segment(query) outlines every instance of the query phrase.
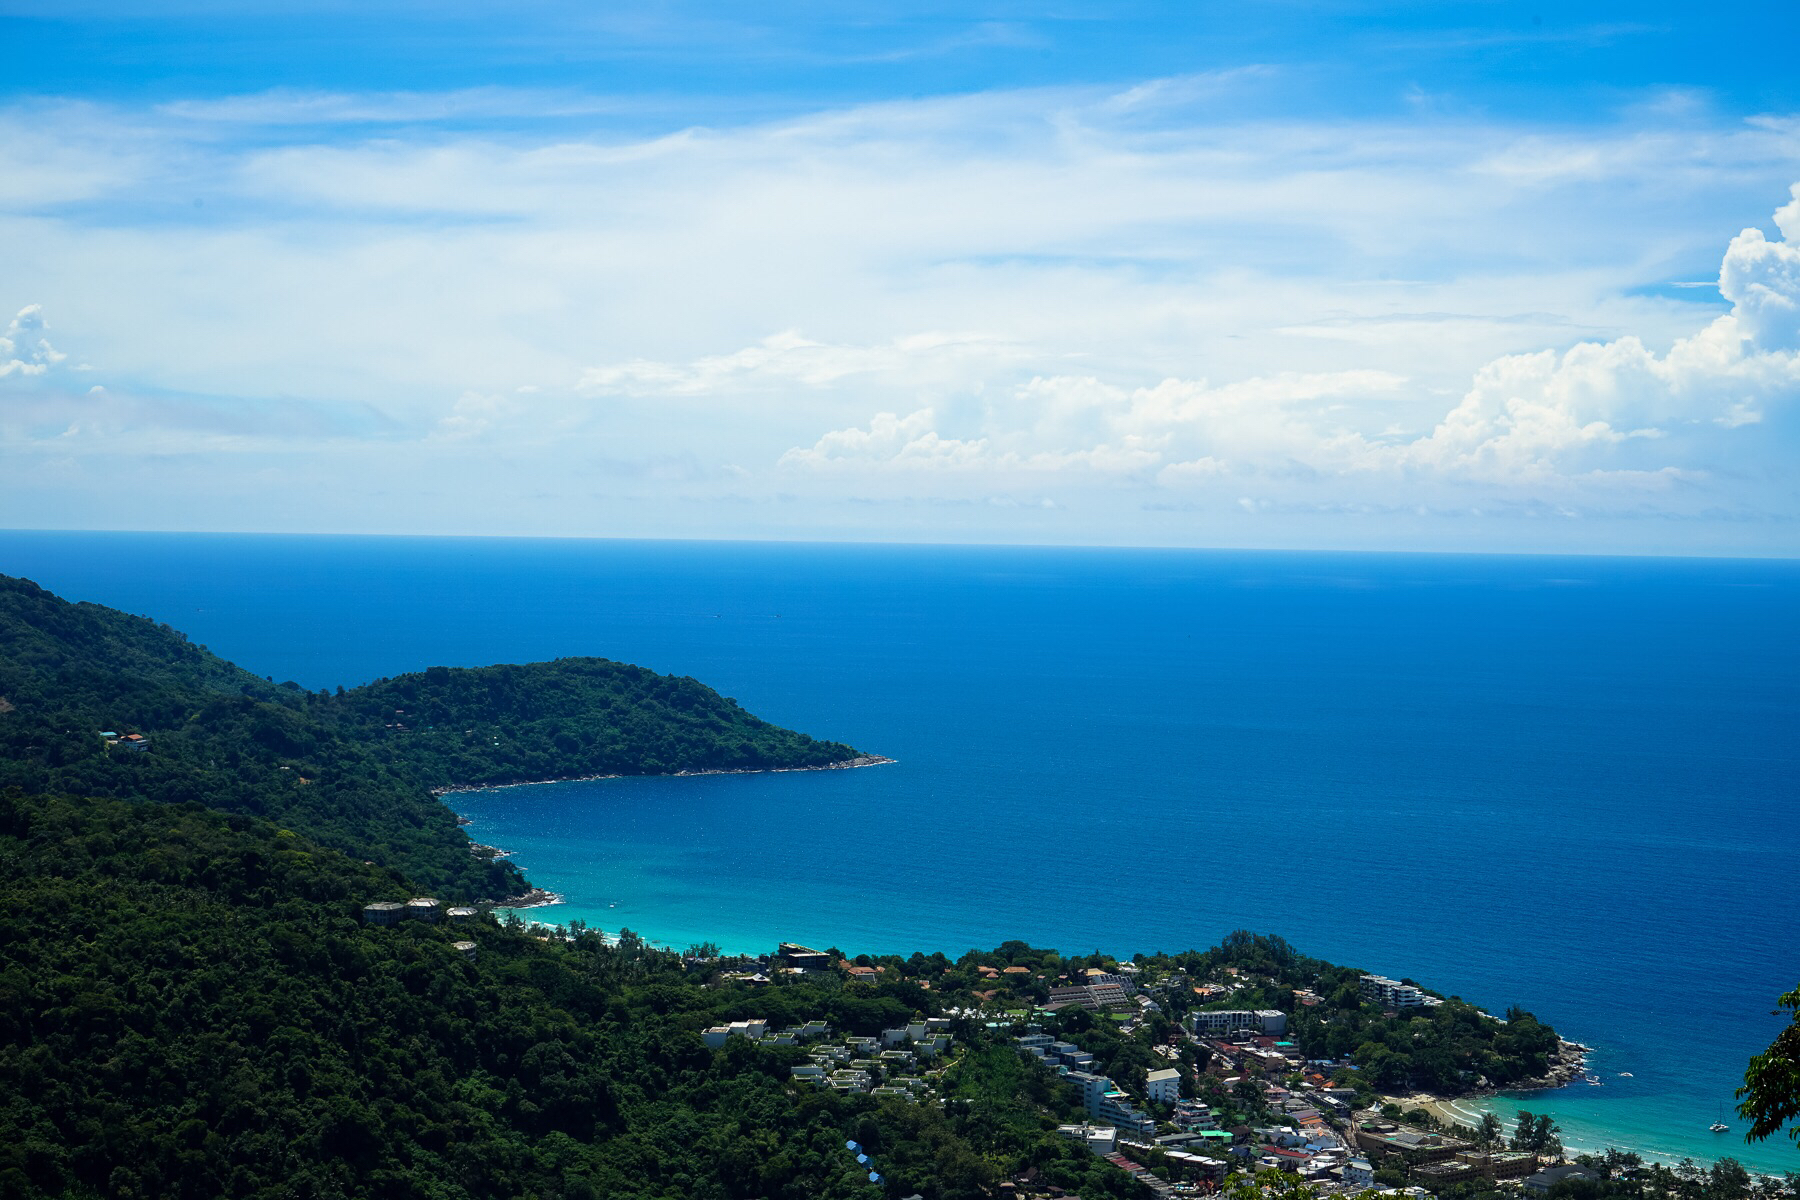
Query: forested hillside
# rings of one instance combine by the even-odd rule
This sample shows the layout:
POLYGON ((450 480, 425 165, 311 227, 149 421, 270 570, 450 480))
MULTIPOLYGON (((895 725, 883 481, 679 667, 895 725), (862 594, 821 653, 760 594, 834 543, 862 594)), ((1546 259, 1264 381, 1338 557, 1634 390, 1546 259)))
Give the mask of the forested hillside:
POLYGON ((1047 1129, 1069 1104, 979 1025, 958 1026, 973 1048, 945 1082, 953 1100, 942 1108, 818 1090, 788 1080, 802 1050, 734 1041, 709 1051, 697 1031, 719 1021, 755 1016, 826 1020, 848 1033, 871 1034, 940 1003, 913 983, 847 984, 835 977, 768 990, 703 986, 678 957, 626 936, 611 946, 592 933, 548 941, 515 924, 364 926, 357 915, 365 899, 407 895, 404 881, 261 821, 186 806, 25 797, 0 794, 0 1194, 23 1199, 48 1196, 512 1198, 864 1198, 921 1191, 933 1200, 971 1200, 1026 1163, 1086 1196, 1138 1196, 1128 1178, 1047 1129), (880 1157, 893 1187, 874 1188, 843 1146, 852 1136, 880 1157), (477 942, 474 959, 452 948, 463 937, 477 942))
POLYGON ((850 758, 856 751, 764 723, 700 683, 594 658, 472 670, 438 668, 331 695, 272 683, 224 661, 166 626, 97 605, 69 603, 25 580, 0 576, 0 788, 186 803, 266 818, 347 853, 398 869, 418 885, 449 898, 499 898, 526 890, 514 867, 479 856, 431 788, 460 783, 736 768, 810 767, 850 758), (141 735, 147 749, 106 744, 101 732, 141 735))
POLYGON ((334 700, 334 711, 347 728, 382 742, 435 786, 492 784, 577 775, 670 773, 676 771, 818 767, 855 758, 858 752, 844 744, 820 741, 764 722, 701 683, 603 659, 567 658, 550 662, 469 669, 437 667, 353 689, 334 700))
POLYGON ((1357 1068, 1348 1074, 1376 1089, 1389 1091, 1424 1090, 1452 1094, 1478 1087, 1513 1084, 1543 1077, 1550 1070, 1562 1039, 1530 1013, 1514 1007, 1504 1022, 1453 996, 1431 1007, 1389 1014, 1359 997, 1358 983, 1364 972, 1303 955, 1281 938, 1237 932, 1204 953, 1176 958, 1200 975, 1215 975, 1228 967, 1244 984, 1224 1006, 1280 1008, 1291 1013, 1290 1036, 1311 1059, 1353 1059, 1357 1068), (1295 1003, 1296 988, 1306 988, 1317 997, 1313 1005, 1295 1003))

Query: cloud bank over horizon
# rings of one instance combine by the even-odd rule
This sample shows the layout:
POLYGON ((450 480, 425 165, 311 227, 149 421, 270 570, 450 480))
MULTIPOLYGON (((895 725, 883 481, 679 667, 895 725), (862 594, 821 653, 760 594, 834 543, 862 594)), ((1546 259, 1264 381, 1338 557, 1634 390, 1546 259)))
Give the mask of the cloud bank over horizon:
POLYGON ((1266 64, 1166 78, 868 99, 713 124, 664 119, 633 98, 502 87, 366 94, 285 89, 143 102, 35 97, 0 105, 0 311, 17 313, 0 339, 0 523, 12 527, 122 527, 1800 554, 1800 116, 1729 112, 1668 89, 1634 96, 1590 122, 1552 124, 1417 105, 1375 115, 1278 111, 1266 97, 1290 68, 1266 64))
MULTIPOLYGON (((1296 468, 1326 479, 1372 474, 1539 488, 1660 488, 1708 477, 1703 463, 1724 430, 1762 423, 1770 407, 1800 402, 1800 197, 1800 182, 1774 217, 1781 241, 1750 227, 1730 241, 1719 271, 1719 292, 1733 308, 1659 357, 1637 337, 1501 357, 1480 367, 1461 401, 1424 434, 1371 436, 1351 423, 1373 406, 1356 404, 1399 392, 1408 380, 1379 370, 1258 377, 1222 386, 1174 378, 1127 391, 1091 375, 1031 378, 1002 403, 984 405, 974 438, 943 437, 935 410, 877 414, 866 429, 839 429, 783 455, 782 465, 813 468, 1059 471, 1075 464, 1127 474, 1153 472, 1158 484, 1213 483, 1227 477, 1283 476, 1296 468)), ((803 343, 808 350, 841 360, 855 351, 803 343)), ((639 367, 640 378, 659 379, 656 371, 639 367)), ((757 355, 752 370, 770 362, 757 355)))

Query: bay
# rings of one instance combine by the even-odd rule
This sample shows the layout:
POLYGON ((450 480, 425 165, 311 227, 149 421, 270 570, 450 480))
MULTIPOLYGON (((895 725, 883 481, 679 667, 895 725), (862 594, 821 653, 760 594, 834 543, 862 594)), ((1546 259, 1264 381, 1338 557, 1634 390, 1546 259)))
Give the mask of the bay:
POLYGON ((537 916, 634 930, 677 947, 703 940, 759 951, 784 938, 859 952, 959 951, 1017 937, 1069 951, 1129 952, 1207 946, 1235 927, 1282 933, 1306 952, 1453 991, 1496 1012, 1517 1002, 1594 1048, 1600 1085, 1495 1102, 1554 1113, 1572 1144, 1641 1146, 1666 1159, 1732 1154, 1757 1170, 1800 1169, 1792 1144, 1753 1146, 1705 1130, 1779 1023, 1769 1009, 1800 977, 1800 823, 1792 815, 1800 784, 1800 566, 1790 562, 777 544, 0 532, 0 571, 170 623, 251 670, 318 689, 421 668, 596 654, 702 679, 768 719, 898 759, 892 766, 835 772, 598 781, 455 795, 479 839, 506 847, 535 882, 568 897, 537 916))

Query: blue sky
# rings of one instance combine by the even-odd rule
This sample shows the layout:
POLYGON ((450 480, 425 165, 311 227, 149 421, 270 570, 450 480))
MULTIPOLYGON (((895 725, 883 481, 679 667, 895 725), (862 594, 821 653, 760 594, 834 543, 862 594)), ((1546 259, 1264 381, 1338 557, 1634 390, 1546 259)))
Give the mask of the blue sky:
POLYGON ((178 3, 0 3, 0 526, 292 530, 1773 554, 1800 553, 1800 199, 1799 9, 1789 5, 1462 4, 514 5, 178 3))

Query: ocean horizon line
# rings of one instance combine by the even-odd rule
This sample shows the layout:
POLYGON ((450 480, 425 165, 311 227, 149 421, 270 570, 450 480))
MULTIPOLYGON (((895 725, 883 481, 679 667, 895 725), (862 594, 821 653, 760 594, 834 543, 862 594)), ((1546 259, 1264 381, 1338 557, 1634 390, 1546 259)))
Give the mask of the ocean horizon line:
POLYGON ((0 535, 204 538, 450 542, 657 545, 704 547, 820 547, 1020 551, 1149 552, 1346 557, 1392 557, 1483 560, 1587 560, 1609 562, 1800 563, 1800 553, 1694 553, 1691 548, 1667 552, 1556 548, 1444 548, 1439 546, 1272 544, 1262 542, 1170 543, 1164 542, 1020 541, 804 536, 691 537, 667 534, 519 532, 410 532, 383 530, 349 530, 66 528, 0 525, 0 535))

